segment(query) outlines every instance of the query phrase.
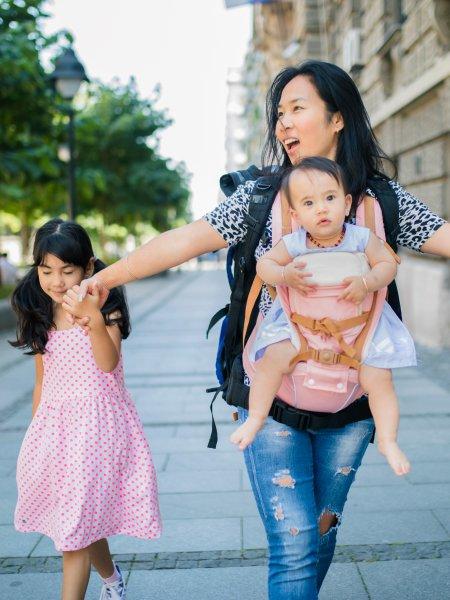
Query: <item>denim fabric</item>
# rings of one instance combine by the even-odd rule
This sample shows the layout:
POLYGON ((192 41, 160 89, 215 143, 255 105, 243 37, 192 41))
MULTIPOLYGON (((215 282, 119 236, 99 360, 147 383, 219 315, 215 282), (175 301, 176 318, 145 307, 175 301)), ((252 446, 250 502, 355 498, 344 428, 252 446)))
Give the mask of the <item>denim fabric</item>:
MULTIPOLYGON (((337 531, 348 492, 373 433, 374 424, 372 419, 356 422, 337 429, 311 430, 301 431, 293 429, 268 418, 264 427, 258 434, 253 443, 244 452, 246 465, 258 509, 266 531, 269 549, 269 572, 268 583, 270 600, 316 600, 321 585, 331 563, 335 547, 337 531), (328 511, 336 515, 338 523, 322 536, 319 535, 318 522, 321 515, 328 511)), ((248 413, 245 409, 239 409, 239 422, 245 422, 248 413)))

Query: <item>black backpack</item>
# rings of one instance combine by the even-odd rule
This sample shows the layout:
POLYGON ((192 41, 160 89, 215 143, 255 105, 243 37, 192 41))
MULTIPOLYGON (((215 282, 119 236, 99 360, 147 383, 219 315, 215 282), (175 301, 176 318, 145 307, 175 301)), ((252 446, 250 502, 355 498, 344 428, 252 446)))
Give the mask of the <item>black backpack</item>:
MULTIPOLYGON (((220 386, 205 390, 214 394, 210 407, 212 419, 212 429, 208 447, 215 448, 217 444, 217 430, 213 415, 213 405, 219 393, 228 404, 248 408, 248 386, 244 384, 244 371, 242 363, 244 314, 248 295, 256 273, 255 251, 261 239, 268 234, 265 228, 272 206, 280 186, 280 176, 276 171, 269 175, 260 176, 260 170, 252 164, 248 169, 229 173, 221 177, 220 182, 221 189, 228 198, 239 186, 247 181, 255 181, 245 221, 247 232, 243 240, 229 249, 227 257, 227 273, 231 291, 230 302, 212 317, 207 330, 207 337, 212 327, 223 318, 216 359, 216 375, 220 386)), ((297 409, 276 398, 269 414, 278 422, 300 429, 317 429, 343 426, 348 423, 371 417, 367 397, 363 397, 338 413, 319 413, 297 409)), ((399 213, 397 196, 386 179, 377 178, 368 180, 368 186, 375 194, 382 211, 385 228, 386 240, 395 252, 397 251, 396 239, 399 228, 399 213)), ((388 302, 396 313, 401 318, 400 302, 395 282, 391 282, 388 289, 388 302)), ((246 334, 246 342, 250 335, 258 315, 259 302, 256 302, 246 334)))

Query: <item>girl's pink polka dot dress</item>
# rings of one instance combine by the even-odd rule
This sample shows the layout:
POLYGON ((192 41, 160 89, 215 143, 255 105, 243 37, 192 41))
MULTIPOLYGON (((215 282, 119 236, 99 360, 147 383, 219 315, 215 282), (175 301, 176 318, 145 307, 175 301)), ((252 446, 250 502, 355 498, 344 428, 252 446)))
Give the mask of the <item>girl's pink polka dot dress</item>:
POLYGON ((124 386, 122 358, 113 373, 104 373, 96 366, 89 338, 78 326, 67 330, 51 331, 43 358, 44 372, 41 402, 27 431, 19 454, 17 471, 18 499, 15 514, 15 525, 18 531, 43 533, 53 539, 57 550, 66 551, 81 549, 102 538, 117 534, 123 534, 147 539, 160 537, 161 523, 158 503, 156 475, 147 441, 133 401, 124 386))

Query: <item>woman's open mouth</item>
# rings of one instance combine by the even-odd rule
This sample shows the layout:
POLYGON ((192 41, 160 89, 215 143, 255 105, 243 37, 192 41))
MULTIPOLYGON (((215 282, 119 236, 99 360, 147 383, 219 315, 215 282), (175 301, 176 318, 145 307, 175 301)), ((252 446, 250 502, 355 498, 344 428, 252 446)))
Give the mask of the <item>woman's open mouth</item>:
POLYGON ((299 144, 300 143, 298 138, 291 137, 284 140, 283 143, 285 147, 288 154, 290 154, 296 149, 299 144))

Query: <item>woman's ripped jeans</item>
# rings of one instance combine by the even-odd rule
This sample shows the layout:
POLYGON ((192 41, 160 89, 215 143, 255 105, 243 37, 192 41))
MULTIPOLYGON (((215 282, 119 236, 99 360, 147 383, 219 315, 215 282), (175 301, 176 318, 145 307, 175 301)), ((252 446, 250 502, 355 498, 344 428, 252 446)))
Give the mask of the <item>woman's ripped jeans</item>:
MULTIPOLYGON (((348 492, 374 431, 373 419, 369 419, 349 424, 341 428, 333 429, 299 431, 276 422, 272 418, 268 418, 264 427, 257 435, 254 441, 244 452, 246 465, 259 512, 265 528, 269 547, 269 570, 268 583, 270 600, 316 600, 321 585, 331 563, 336 543, 336 536, 348 492)), ((239 420, 241 424, 247 417, 247 411, 239 408, 239 420)))

